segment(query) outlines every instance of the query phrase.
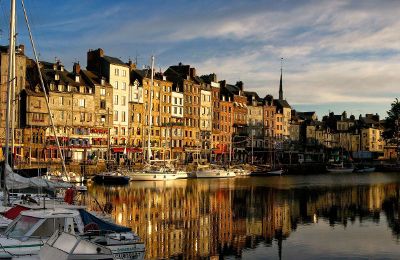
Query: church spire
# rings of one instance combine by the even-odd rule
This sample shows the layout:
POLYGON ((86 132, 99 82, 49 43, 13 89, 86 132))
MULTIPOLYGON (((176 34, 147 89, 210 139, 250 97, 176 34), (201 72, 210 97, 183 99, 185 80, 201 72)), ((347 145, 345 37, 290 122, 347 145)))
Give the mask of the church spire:
POLYGON ((281 58, 281 73, 280 78, 279 93, 279 100, 283 100, 283 93, 282 78, 282 66, 283 58, 281 58))

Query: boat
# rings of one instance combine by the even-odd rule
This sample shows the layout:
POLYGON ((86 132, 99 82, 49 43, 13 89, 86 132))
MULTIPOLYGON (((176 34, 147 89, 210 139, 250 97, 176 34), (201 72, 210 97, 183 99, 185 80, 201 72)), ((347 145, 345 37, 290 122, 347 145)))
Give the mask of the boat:
POLYGON ((122 174, 121 172, 117 171, 108 171, 110 172, 106 172, 100 173, 95 175, 92 179, 95 183, 102 184, 119 184, 121 185, 128 184, 130 180, 130 177, 122 174))
POLYGON ((57 229, 74 235, 78 235, 83 238, 95 243, 100 244, 111 250, 116 259, 126 259, 143 258, 145 249, 144 244, 137 235, 132 232, 130 228, 117 225, 100 219, 83 209, 72 209, 57 208, 53 209, 35 210, 22 211, 18 217, 9 225, 3 235, 0 235, 0 243, 2 246, 2 251, 0 248, 0 259, 5 258, 11 258, 32 255, 38 255, 40 250, 57 229))
POLYGON ((354 166, 352 165, 348 165, 346 166, 342 163, 338 163, 340 164, 333 164, 329 166, 326 168, 328 172, 335 173, 350 173, 354 171, 354 166))
POLYGON ((115 259, 111 250, 101 245, 95 243, 76 235, 62 231, 57 230, 47 241, 44 245, 39 252, 39 259, 42 260, 54 260, 52 259, 63 260, 77 259, 84 260, 95 259, 102 260, 100 259, 108 260, 115 259))
POLYGON ((376 169, 376 167, 372 166, 358 165, 360 166, 355 167, 354 170, 355 173, 367 173, 374 172, 376 169))
POLYGON ((145 169, 138 171, 133 172, 129 175, 131 180, 134 181, 160 181, 173 180, 177 179, 179 175, 173 170, 168 168, 169 167, 161 167, 152 165, 148 165, 145 169))
POLYGON ((208 165, 198 165, 196 170, 191 173, 191 177, 192 176, 196 178, 231 178, 236 177, 236 174, 231 170, 227 170, 208 165))
POLYGON ((267 171, 267 175, 279 175, 279 176, 283 174, 284 170, 282 169, 275 169, 277 170, 273 170, 267 171))
POLYGON ((252 171, 253 169, 254 171, 254 167, 250 165, 234 165, 235 166, 231 166, 229 169, 235 173, 237 177, 238 176, 247 176, 251 175, 252 171))

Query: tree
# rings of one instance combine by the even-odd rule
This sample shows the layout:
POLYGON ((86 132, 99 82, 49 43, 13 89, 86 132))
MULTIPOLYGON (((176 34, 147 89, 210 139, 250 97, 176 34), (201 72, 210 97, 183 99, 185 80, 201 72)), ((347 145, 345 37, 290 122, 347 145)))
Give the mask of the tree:
POLYGON ((394 138, 395 136, 396 131, 400 130, 396 128, 400 127, 400 103, 397 97, 393 103, 392 101, 391 108, 387 113, 388 115, 385 121, 385 130, 382 135, 384 139, 389 140, 394 138))

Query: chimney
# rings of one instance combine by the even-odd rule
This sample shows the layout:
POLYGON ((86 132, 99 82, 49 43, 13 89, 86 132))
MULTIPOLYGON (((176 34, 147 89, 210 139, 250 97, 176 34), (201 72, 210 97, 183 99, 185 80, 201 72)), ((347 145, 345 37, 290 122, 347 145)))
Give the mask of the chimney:
POLYGON ((190 77, 194 78, 196 75, 196 69, 194 68, 190 68, 190 73, 189 71, 190 77))
POLYGON ((80 73, 80 68, 81 70, 80 65, 79 63, 74 63, 73 66, 73 73, 79 75, 80 73))
POLYGON ((87 69, 90 70, 94 71, 100 74, 101 74, 100 58, 104 56, 104 52, 103 49, 100 48, 96 50, 89 49, 89 50, 87 53, 87 69))
POLYGON ((243 91, 243 82, 242 81, 238 81, 237 83, 236 81, 236 86, 241 90, 239 91, 243 91))
POLYGON ((20 44, 17 48, 18 53, 24 55, 24 51, 25 47, 23 44, 20 44))
POLYGON ((132 61, 130 58, 127 64, 129 66, 130 70, 136 69, 136 64, 132 62, 132 61))

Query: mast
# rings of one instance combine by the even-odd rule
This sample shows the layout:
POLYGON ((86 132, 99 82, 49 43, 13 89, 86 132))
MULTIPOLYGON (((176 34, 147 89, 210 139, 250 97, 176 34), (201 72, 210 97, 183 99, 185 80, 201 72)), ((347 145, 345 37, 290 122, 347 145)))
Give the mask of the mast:
POLYGON ((6 206, 8 201, 7 195, 6 180, 6 170, 9 165, 9 156, 10 150, 9 152, 10 134, 10 125, 9 125, 11 114, 15 111, 11 111, 11 100, 13 97, 11 92, 13 87, 15 84, 15 66, 14 61, 15 61, 14 57, 15 53, 15 27, 16 13, 15 0, 10 0, 10 20, 9 43, 9 51, 8 49, 9 59, 8 81, 7 88, 7 94, 6 117, 6 125, 5 132, 6 130, 5 151, 5 159, 3 173, 3 205, 6 206))
POLYGON ((148 131, 148 151, 147 155, 148 159, 148 163, 150 164, 151 156, 151 137, 152 119, 152 108, 153 110, 152 100, 154 84, 153 72, 154 68, 154 56, 151 56, 151 82, 149 94, 150 94, 149 114, 148 131))

